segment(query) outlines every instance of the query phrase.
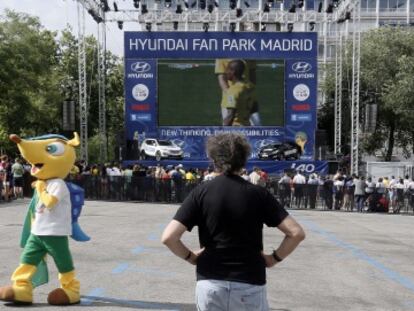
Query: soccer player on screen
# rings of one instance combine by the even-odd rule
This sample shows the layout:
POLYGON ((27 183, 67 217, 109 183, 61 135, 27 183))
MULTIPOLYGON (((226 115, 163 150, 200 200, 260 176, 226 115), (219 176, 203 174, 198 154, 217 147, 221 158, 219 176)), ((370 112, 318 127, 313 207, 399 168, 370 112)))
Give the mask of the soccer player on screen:
POLYGON ((245 63, 241 60, 233 60, 228 63, 226 70, 226 79, 231 83, 225 93, 226 100, 223 108, 225 111, 223 122, 223 126, 250 126, 250 116, 255 97, 254 91, 254 87, 250 82, 246 82, 243 78, 243 73, 245 69, 245 63))
MULTIPOLYGON (((215 73, 218 77, 219 85, 223 93, 221 103, 222 117, 224 121, 227 111, 226 107, 227 105, 227 100, 226 93, 228 89, 233 83, 227 79, 226 74, 226 69, 231 59, 216 59, 215 69, 215 73)), ((252 60, 241 60, 244 64, 244 68, 242 78, 245 82, 250 83, 253 88, 255 88, 256 80, 256 61, 252 60)), ((252 107, 250 113, 249 121, 251 126, 261 126, 261 121, 258 109, 258 103, 256 98, 254 98, 252 107)))

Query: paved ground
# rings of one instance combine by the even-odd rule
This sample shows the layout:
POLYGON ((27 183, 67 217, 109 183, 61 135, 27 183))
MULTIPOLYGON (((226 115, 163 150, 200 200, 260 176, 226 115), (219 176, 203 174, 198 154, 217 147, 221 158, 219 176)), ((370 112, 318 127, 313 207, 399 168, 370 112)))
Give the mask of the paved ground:
MULTIPOLYGON (((291 212, 306 229, 307 237, 302 246, 288 259, 268 272, 268 298, 272 310, 286 311, 313 310, 414 310, 414 217, 410 216, 311 211, 293 211, 291 212)), ((93 240, 87 243, 72 243, 72 250, 82 287, 83 296, 81 305, 65 308, 65 310, 195 310, 194 299, 194 268, 182 260, 170 254, 159 241, 162 230, 177 209, 176 205, 132 203, 112 203, 88 201, 80 221, 84 230, 92 236, 93 240)), ((11 273, 17 265, 20 252, 18 246, 21 228, 28 201, 0 205, 0 285, 8 284, 11 273)), ((35 308, 39 310, 64 310, 46 304, 47 293, 58 285, 54 263, 49 261, 51 283, 35 290, 35 308)), ((276 230, 265 229, 265 248, 269 250, 277 245, 282 237, 276 230)), ((197 238, 194 232, 184 235, 184 240, 193 247, 197 246, 197 238)), ((12 310, 16 307, 0 304, 0 310, 12 310)))

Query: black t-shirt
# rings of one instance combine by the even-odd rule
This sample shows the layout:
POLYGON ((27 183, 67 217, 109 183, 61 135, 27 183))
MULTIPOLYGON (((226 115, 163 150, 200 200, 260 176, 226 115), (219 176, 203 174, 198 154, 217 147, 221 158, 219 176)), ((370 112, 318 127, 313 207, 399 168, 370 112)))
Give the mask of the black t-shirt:
POLYGON ((197 279, 210 279, 234 281, 252 284, 261 285, 266 284, 265 263, 261 253, 263 249, 263 237, 262 232, 264 223, 270 227, 276 227, 288 216, 287 212, 268 191, 262 187, 254 185, 235 175, 221 175, 210 181, 203 183, 192 191, 178 210, 174 219, 185 225, 189 232, 194 226, 198 226, 200 245, 206 249, 197 260, 197 279))

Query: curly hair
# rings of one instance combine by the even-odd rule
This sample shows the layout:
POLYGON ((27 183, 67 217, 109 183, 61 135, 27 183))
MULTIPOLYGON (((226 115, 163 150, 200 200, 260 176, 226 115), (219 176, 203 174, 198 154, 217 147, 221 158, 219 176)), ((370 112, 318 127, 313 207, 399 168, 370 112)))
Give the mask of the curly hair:
POLYGON ((216 170, 225 174, 229 174, 241 170, 245 165, 249 156, 250 156, 251 148, 245 137, 239 134, 231 133, 224 133, 209 138, 207 142, 207 153, 210 159, 213 160, 216 170))

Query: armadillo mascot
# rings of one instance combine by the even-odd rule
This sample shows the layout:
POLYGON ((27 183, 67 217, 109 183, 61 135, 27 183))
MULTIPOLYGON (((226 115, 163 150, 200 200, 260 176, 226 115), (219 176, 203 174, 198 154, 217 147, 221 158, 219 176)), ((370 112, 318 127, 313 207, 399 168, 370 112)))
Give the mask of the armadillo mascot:
POLYGON ((48 282, 48 276, 45 258, 48 253, 52 257, 57 267, 59 274, 60 287, 50 292, 48 296, 48 303, 52 305, 68 305, 80 303, 80 284, 75 275, 75 271, 69 247, 68 235, 79 241, 85 241, 89 239, 81 230, 77 222, 83 202, 83 190, 75 185, 65 183, 64 179, 74 164, 76 156, 74 148, 79 145, 79 135, 74 132, 74 138, 70 140, 63 136, 51 134, 27 139, 22 139, 16 135, 10 135, 10 139, 16 143, 22 155, 31 165, 31 175, 38 179, 33 183, 35 189, 26 218, 20 245, 24 248, 20 260, 20 264, 11 277, 12 282, 11 286, 0 287, 0 300, 16 304, 33 304, 33 288, 48 282))

